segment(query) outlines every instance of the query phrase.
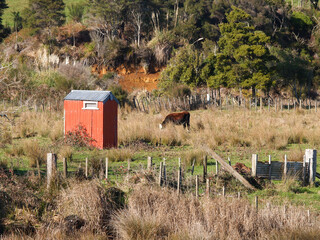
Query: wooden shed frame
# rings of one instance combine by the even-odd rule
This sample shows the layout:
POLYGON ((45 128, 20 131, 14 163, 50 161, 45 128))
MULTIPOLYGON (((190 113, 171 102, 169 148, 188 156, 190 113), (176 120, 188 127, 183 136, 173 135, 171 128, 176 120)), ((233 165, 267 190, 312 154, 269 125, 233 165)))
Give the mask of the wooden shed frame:
POLYGON ((107 148, 117 147, 118 138, 117 133, 118 108, 119 102, 110 91, 75 90, 72 90, 64 99, 64 132, 65 136, 69 132, 75 131, 80 125, 85 127, 88 135, 93 139, 92 145, 100 149, 107 148))

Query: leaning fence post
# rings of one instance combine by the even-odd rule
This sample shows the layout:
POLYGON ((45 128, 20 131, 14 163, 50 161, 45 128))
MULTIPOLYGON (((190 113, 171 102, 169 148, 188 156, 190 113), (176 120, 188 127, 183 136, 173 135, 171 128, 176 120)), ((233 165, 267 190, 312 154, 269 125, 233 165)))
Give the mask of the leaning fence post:
POLYGON ((256 154, 252 154, 252 177, 256 177, 257 175, 257 171, 258 155, 256 154))
POLYGON ((57 158, 55 154, 53 153, 47 153, 47 188, 49 188, 53 177, 55 176, 57 167, 57 158))
POLYGON ((67 159, 65 158, 63 158, 63 174, 64 178, 67 178, 67 159))
POLYGON ((199 175, 196 175, 196 198, 200 197, 199 196, 199 175))

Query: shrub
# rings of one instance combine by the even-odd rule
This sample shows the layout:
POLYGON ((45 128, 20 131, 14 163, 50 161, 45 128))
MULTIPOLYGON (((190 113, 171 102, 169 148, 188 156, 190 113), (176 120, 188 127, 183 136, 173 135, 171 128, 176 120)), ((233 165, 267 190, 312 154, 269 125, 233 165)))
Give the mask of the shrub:
POLYGON ((72 147, 68 146, 64 145, 66 146, 62 146, 59 151, 59 154, 61 158, 66 158, 67 161, 72 161, 73 150, 72 147))
POLYGON ((23 149, 23 150, 25 154, 29 159, 29 166, 31 167, 35 167, 37 166, 37 162, 38 162, 40 166, 43 162, 45 158, 46 152, 41 148, 36 140, 27 140, 24 142, 23 149))
POLYGON ((95 140, 89 136, 86 127, 80 124, 78 125, 77 125, 73 131, 69 131, 66 133, 65 140, 67 144, 77 147, 89 147, 97 140, 95 140))
POLYGON ((111 85, 109 88, 109 92, 110 90, 120 103, 120 106, 124 106, 124 105, 128 100, 128 94, 125 90, 124 91, 120 85, 111 85))

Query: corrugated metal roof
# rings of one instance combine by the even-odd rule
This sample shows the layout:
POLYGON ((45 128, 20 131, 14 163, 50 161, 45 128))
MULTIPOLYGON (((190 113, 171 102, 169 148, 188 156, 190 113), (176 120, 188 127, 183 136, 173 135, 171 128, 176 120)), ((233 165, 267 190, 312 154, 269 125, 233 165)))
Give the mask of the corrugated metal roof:
POLYGON ((85 90, 73 90, 63 99, 65 100, 92 101, 99 101, 104 103, 109 100, 115 100, 119 105, 119 102, 112 93, 113 92, 107 91, 103 91, 85 90))

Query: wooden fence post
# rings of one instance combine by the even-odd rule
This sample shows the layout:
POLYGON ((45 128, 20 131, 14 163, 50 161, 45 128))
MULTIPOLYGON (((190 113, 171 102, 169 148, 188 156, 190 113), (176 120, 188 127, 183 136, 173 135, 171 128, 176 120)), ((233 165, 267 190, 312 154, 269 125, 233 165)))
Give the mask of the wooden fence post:
POLYGON ((160 162, 159 176, 158 183, 160 187, 162 184, 162 176, 163 164, 164 163, 160 162))
POLYGON ((241 192, 238 192, 237 197, 239 200, 241 197, 241 192))
POLYGON ((262 105, 263 105, 262 101, 262 97, 260 97, 260 111, 262 111, 262 105))
POLYGON ((85 177, 88 178, 88 158, 86 158, 85 165, 85 177))
POLYGON ((303 170, 302 175, 303 185, 306 185, 306 155, 304 155, 303 158, 303 170))
POLYGON ((207 172, 207 156, 204 156, 203 163, 203 182, 206 182, 207 172))
POLYGON ((149 171, 152 170, 152 157, 148 156, 147 163, 147 168, 149 171))
POLYGON ((64 178, 67 178, 67 159, 65 158, 63 158, 63 174, 64 178))
POLYGON ((224 198, 226 194, 225 191, 225 186, 223 186, 222 189, 222 195, 224 198))
POLYGON ((131 160, 130 157, 127 161, 127 172, 129 175, 130 171, 130 166, 131 160))
POLYGON ((180 193, 181 183, 181 158, 178 158, 178 167, 179 165, 178 171, 178 175, 177 186, 177 190, 178 194, 180 193))
POLYGON ((106 164, 105 169, 105 179, 108 180, 108 171, 109 161, 107 156, 105 160, 105 166, 106 164))
POLYGON ((285 153, 284 166, 284 172, 283 173, 285 178, 286 178, 288 170, 287 167, 288 167, 287 160, 287 156, 285 153))
POLYGON ((165 186, 167 185, 167 181, 166 168, 166 160, 167 159, 163 158, 163 182, 165 186))
POLYGON ((193 159, 192 167, 191 171, 191 175, 193 175, 194 171, 195 159, 193 159))
POLYGON ((257 171, 258 155, 256 154, 252 154, 252 177, 256 177, 257 175, 257 171))
POLYGON ((255 196, 255 208, 258 213, 258 196, 255 196))
POLYGON ((56 154, 52 153, 47 153, 47 188, 49 188, 53 177, 56 175, 57 163, 57 159, 56 154))
POLYGON ((269 166, 269 179, 271 182, 271 176, 272 166, 271 155, 269 155, 269 162, 268 160, 269 166))
POLYGON ((317 150, 311 149, 307 149, 305 150, 306 162, 309 163, 309 183, 312 184, 314 183, 316 174, 317 158, 317 150))
POLYGON ((209 198, 210 194, 210 180, 208 177, 206 180, 206 194, 209 198))
POLYGON ((199 175, 196 175, 196 198, 199 198, 199 175))
POLYGON ((299 100, 299 108, 301 111, 302 107, 302 102, 300 98, 299 100))
POLYGON ((219 171, 219 164, 217 160, 216 161, 216 175, 218 175, 219 171))
POLYGON ((231 167, 231 160, 229 156, 228 158, 228 162, 231 167))

